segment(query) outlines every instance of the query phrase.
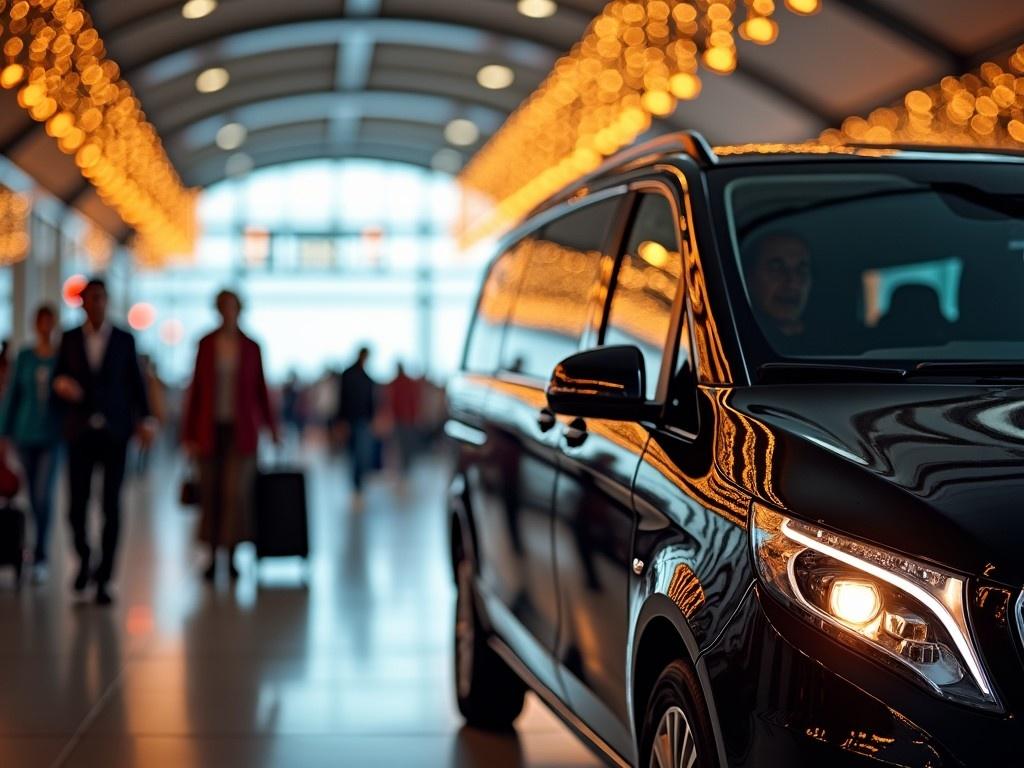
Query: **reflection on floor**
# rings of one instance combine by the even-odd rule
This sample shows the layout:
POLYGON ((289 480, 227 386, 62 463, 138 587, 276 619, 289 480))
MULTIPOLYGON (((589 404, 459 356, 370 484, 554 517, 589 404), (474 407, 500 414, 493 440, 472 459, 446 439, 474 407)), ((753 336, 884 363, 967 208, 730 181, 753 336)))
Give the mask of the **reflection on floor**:
POLYGON ((7 568, 0 575, 0 766, 118 766, 247 768, 261 766, 444 766, 448 767, 591 766, 597 761, 532 697, 514 736, 495 736, 463 728, 455 709, 451 687, 450 639, 452 587, 445 555, 444 468, 428 458, 416 470, 403 491, 382 477, 370 488, 364 511, 351 511, 341 464, 318 455, 308 456, 313 554, 309 568, 285 561, 263 563, 258 578, 249 552, 240 553, 244 575, 237 585, 208 586, 199 578, 200 559, 191 544, 195 519, 176 505, 181 470, 172 458, 156 462, 147 478, 128 485, 128 518, 113 610, 72 604, 68 584, 73 575, 63 515, 55 527, 53 568, 49 585, 12 591, 7 568))

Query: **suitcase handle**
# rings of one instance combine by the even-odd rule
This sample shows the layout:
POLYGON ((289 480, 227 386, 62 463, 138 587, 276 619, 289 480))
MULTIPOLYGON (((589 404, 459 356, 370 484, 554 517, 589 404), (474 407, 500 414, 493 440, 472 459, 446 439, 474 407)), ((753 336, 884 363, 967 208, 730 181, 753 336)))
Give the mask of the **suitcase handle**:
POLYGON ((301 458, 301 441, 297 444, 293 444, 287 437, 283 437, 281 443, 277 443, 267 440, 261 440, 257 463, 261 471, 273 471, 288 470, 304 467, 301 458))

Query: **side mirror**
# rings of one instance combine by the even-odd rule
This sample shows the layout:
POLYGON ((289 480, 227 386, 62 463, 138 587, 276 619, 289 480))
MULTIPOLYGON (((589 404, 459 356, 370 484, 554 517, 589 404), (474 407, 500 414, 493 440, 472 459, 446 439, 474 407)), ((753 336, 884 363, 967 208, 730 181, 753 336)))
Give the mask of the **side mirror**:
POLYGON ((556 413, 570 416, 628 420, 639 417, 645 402, 646 380, 644 357, 641 350, 634 346, 608 346, 580 352, 565 359, 556 366, 546 391, 549 408, 556 413))

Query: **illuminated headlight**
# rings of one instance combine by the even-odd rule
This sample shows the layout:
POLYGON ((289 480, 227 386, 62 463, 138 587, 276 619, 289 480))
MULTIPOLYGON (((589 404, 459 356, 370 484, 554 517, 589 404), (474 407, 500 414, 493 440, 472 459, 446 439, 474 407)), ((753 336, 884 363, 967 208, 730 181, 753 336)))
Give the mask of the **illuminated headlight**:
POLYGON ((965 583, 960 577, 794 519, 755 503, 752 532, 754 556, 760 577, 770 592, 824 630, 854 640, 859 648, 944 697, 990 708, 999 706, 970 634, 964 607, 965 583))

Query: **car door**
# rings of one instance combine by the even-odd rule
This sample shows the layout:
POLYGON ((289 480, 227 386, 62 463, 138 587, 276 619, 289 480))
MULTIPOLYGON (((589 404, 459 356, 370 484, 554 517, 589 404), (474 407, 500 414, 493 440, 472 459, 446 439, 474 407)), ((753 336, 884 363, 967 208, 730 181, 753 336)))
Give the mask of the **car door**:
POLYGON ((600 284, 606 237, 619 206, 618 197, 579 201, 519 245, 523 273, 505 330, 499 371, 491 386, 487 404, 488 459, 481 468, 481 484, 486 490, 486 502, 478 515, 482 528, 478 532, 482 589, 487 611, 498 634, 550 690, 562 695, 552 658, 558 624, 558 606, 551 535, 551 505, 555 487, 559 453, 557 420, 546 406, 545 386, 556 363, 579 348, 581 337, 591 321, 592 299, 600 284))
MULTIPOLYGON (((560 443, 560 472, 556 483, 554 526, 556 573, 562 610, 557 657, 566 693, 575 712, 623 756, 631 755, 631 732, 626 690, 629 598, 635 521, 631 486, 650 433, 644 424, 591 418, 570 420, 563 428, 560 443)), ((631 219, 609 284, 601 342, 607 345, 631 344, 640 348, 645 358, 648 401, 659 402, 663 397, 662 361, 683 306, 681 284, 683 268, 677 229, 679 217, 666 189, 658 183, 643 183, 637 186, 631 219)))

